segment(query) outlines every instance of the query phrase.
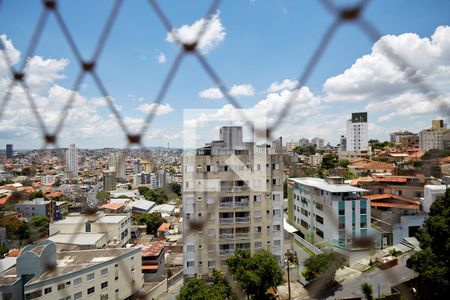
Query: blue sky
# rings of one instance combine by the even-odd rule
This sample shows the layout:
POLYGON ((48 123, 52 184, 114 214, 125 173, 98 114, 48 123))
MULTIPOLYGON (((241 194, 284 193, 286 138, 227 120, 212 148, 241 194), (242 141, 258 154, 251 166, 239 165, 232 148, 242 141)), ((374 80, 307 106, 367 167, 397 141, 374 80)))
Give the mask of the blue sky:
MULTIPOLYGON (((227 85, 251 85, 252 89, 245 95, 237 96, 242 106, 247 108, 267 106, 270 114, 270 107, 283 106, 282 90, 268 92, 271 83, 297 79, 325 31, 334 18, 318 1, 245 0, 239 1, 224 1, 216 13, 219 34, 223 35, 205 56, 227 85)), ((352 111, 369 110, 370 138, 387 139, 390 130, 405 129, 417 131, 430 125, 432 118, 443 118, 442 111, 430 108, 425 99, 412 86, 405 86, 392 92, 366 91, 361 95, 356 95, 360 90, 343 90, 335 87, 351 84, 358 85, 359 69, 350 78, 340 77, 325 87, 327 79, 340 75, 352 67, 358 58, 371 54, 373 43, 356 27, 349 22, 339 29, 306 85, 315 100, 300 101, 299 110, 293 109, 288 122, 275 134, 285 136, 285 140, 319 136, 334 144, 344 132, 345 120, 352 111), (408 114, 395 111, 402 109, 403 98, 414 99, 422 103, 408 114)), ((147 1, 125 1, 97 66, 97 71, 115 102, 132 127, 146 115, 137 108, 146 103, 152 103, 178 51, 178 46, 167 41, 167 33, 147 1), (161 52, 165 58, 165 64, 157 62, 161 52)), ((194 58, 188 56, 183 62, 165 99, 167 113, 156 117, 145 140, 145 146, 182 145, 183 109, 222 109, 227 103, 225 99, 211 99, 199 97, 199 92, 216 87, 194 58)), ((401 54, 431 37, 439 26, 450 25, 450 1, 388 1, 371 1, 363 16, 375 25, 383 35, 400 35, 411 32, 419 36, 391 41, 401 54)), ((66 1, 57 4, 83 56, 89 58, 110 10, 113 1, 66 1)), ((48 85, 35 91, 43 98, 48 97, 48 90, 55 84, 69 91, 80 69, 52 15, 34 54, 46 60, 66 60, 56 73, 66 78, 48 80, 48 85)), ((5 0, 0 11, 0 31, 22 55, 27 46, 41 10, 41 1, 19 1, 5 0)), ((94 120, 87 120, 92 116, 85 114, 86 126, 97 130, 97 136, 84 127, 85 136, 74 130, 79 123, 68 123, 60 138, 61 147, 72 142, 84 147, 125 146, 118 129, 107 132, 94 124, 109 124, 107 106, 96 105, 94 120)), ((11 102, 0 124, 0 142, 15 144, 17 148, 42 146, 35 121, 19 119, 13 108, 15 102, 11 102), (16 135, 10 132, 17 128, 16 135)), ((159 1, 162 8, 176 28, 192 25, 203 17, 211 1, 159 1)), ((442 50, 439 58, 431 60, 434 68, 446 69, 450 64, 450 57, 446 53, 450 29, 439 35, 444 37, 431 44, 442 50)), ((88 105, 100 95, 89 75, 85 80, 80 96, 87 99, 83 105, 88 105)), ((439 92, 448 95, 449 73, 444 71, 436 81, 445 88, 439 92)), ((383 77, 383 70, 378 69, 379 64, 373 61, 363 65, 364 70, 376 69, 375 76, 383 77)), ((36 71, 39 76, 46 76, 50 64, 40 63, 36 71)), ((44 114, 56 99, 51 100, 41 99, 44 114)), ((421 50, 419 46, 414 53, 421 71, 421 50)), ((334 1, 338 5, 351 5, 357 1, 334 1)), ((383 85, 374 85, 367 88, 384 90, 383 85)), ((426 69, 425 75, 435 75, 434 69, 426 69)), ((54 123, 54 117, 48 116, 49 127, 54 123)), ((210 139, 216 138, 217 133, 211 133, 210 139)), ((0 85, 3 95, 6 85, 0 85)), ((431 65, 425 58, 423 65, 431 65)), ((430 57, 437 51, 429 50, 430 57)), ((448 103, 448 96, 441 101, 448 103)))

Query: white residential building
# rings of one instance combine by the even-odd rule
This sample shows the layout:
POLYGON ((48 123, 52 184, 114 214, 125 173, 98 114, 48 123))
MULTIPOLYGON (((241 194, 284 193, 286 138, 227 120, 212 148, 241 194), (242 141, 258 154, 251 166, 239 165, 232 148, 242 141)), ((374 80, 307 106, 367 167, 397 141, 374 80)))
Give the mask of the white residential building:
POLYGON ((75 235, 81 233, 104 233, 107 247, 121 247, 126 245, 130 239, 131 216, 128 214, 122 214, 108 215, 98 212, 96 214, 92 215, 70 214, 65 219, 49 224, 49 235, 51 236, 57 234, 71 234, 75 235))
POLYGON ((359 112, 353 113, 351 119, 347 121, 346 132, 346 152, 354 152, 358 153, 365 152, 369 151, 368 138, 368 125, 367 112, 359 112))
POLYGON ((225 267, 227 257, 233 254, 235 249, 247 249, 253 253, 259 249, 264 249, 274 254, 281 262, 283 258, 283 184, 282 180, 283 158, 281 154, 268 154, 270 149, 265 148, 255 148, 254 142, 242 142, 242 126, 227 126, 220 129, 220 140, 211 143, 193 153, 184 154, 183 200, 184 276, 209 277, 214 269, 221 270, 225 267), (193 224, 203 224, 202 226, 192 229, 193 224))
POLYGON ((432 127, 429 129, 425 129, 419 132, 419 147, 421 151, 425 152, 432 149, 444 149, 444 134, 447 129, 447 124, 445 124, 443 120, 432 120, 432 127))
POLYGON ((303 178, 290 178, 289 181, 293 189, 293 205, 288 207, 294 209, 290 213, 293 217, 291 221, 295 227, 301 231, 305 239, 314 244, 318 244, 322 242, 326 242, 331 245, 343 249, 352 249, 356 248, 352 244, 354 238, 366 237, 370 235, 371 221, 371 211, 370 202, 362 197, 362 193, 366 192, 366 190, 343 183, 343 178, 339 177, 331 177, 326 180, 318 178, 301 177, 303 178))
POLYGON ((130 248, 72 251, 65 251, 57 253, 57 248, 54 242, 43 240, 36 244, 28 244, 21 252, 16 262, 16 266, 0 273, 0 296, 4 299, 22 300, 27 299, 68 299, 72 300, 83 299, 97 299, 101 300, 114 299, 128 299, 142 292, 143 280, 141 261, 141 248, 130 248))
POLYGON ((425 185, 424 188, 424 197, 422 203, 422 209, 427 213, 429 213, 431 205, 433 204, 436 199, 436 197, 445 195, 446 189, 446 185, 425 185))
POLYGON ((322 162, 323 155, 319 153, 315 153, 317 154, 311 155, 309 157, 309 164, 314 167, 320 166, 322 162))
POLYGON ((77 177, 78 175, 78 156, 77 149, 75 145, 76 144, 71 144, 67 150, 66 151, 66 171, 67 171, 71 172, 72 176, 77 177))
POLYGON ((322 149, 324 146, 324 139, 323 139, 319 137, 316 137, 311 140, 311 144, 316 145, 316 146, 318 149, 322 149))

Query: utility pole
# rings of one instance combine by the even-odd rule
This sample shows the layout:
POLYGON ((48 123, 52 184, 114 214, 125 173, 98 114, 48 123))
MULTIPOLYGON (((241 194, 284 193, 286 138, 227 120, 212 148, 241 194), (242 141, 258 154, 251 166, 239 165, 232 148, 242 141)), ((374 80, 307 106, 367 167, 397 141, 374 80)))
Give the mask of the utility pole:
POLYGON ((287 249, 287 251, 285 254, 285 261, 287 269, 288 285, 288 299, 291 300, 291 294, 290 277, 290 270, 289 261, 292 254, 293 261, 296 261, 296 252, 292 249, 287 249))

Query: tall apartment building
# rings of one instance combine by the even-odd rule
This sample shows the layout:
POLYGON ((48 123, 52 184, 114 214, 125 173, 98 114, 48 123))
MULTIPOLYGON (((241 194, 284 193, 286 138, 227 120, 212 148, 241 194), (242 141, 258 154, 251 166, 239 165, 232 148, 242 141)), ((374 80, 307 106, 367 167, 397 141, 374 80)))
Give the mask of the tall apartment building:
POLYGON ((310 143, 309 139, 305 138, 300 138, 298 142, 299 146, 303 147, 311 145, 310 144, 310 143))
POLYGON ((184 247, 184 275, 188 277, 193 276, 206 277, 211 274, 213 269, 221 270, 225 267, 227 257, 233 254, 235 250, 241 248, 247 249, 254 253, 261 248, 273 253, 281 261, 283 254, 283 208, 282 155, 277 153, 271 147, 255 147, 255 142, 242 142, 242 127, 234 126, 227 126, 220 129, 220 140, 214 141, 193 153, 184 155, 183 197, 184 217, 183 227, 184 247), (191 224, 203 224, 202 229, 191 224))
POLYGON ((23 300, 28 299, 97 299, 101 300, 114 299, 130 299, 142 291, 143 285, 143 280, 141 260, 141 248, 99 249, 93 250, 69 251, 57 252, 56 244, 48 240, 42 240, 37 244, 30 244, 25 247, 17 258, 16 265, 0 273, 0 298, 5 299, 23 300))
POLYGON ((11 144, 6 144, 6 155, 5 153, 6 159, 10 159, 13 158, 13 145, 11 144))
POLYGON ((324 146, 324 139, 323 139, 319 137, 316 137, 311 140, 311 144, 316 145, 316 146, 318 149, 322 149, 324 146))
POLYGON ((109 170, 115 172, 117 181, 122 182, 126 181, 126 170, 125 153, 121 151, 118 152, 110 154, 109 166, 109 170))
POLYGON ((77 177, 78 175, 78 156, 77 149, 75 145, 76 144, 71 144, 67 150, 66 151, 66 171, 68 171, 73 175, 71 176, 77 177))
POLYGON ((447 124, 445 124, 443 120, 432 120, 432 128, 422 130, 419 134, 419 147, 421 151, 425 152, 432 149, 444 149, 444 134, 447 130, 447 124))
POLYGON ((116 172, 114 171, 104 171, 103 174, 103 190, 107 192, 111 191, 116 189, 116 172))
POLYGON ((353 243, 354 238, 365 237, 369 236, 371 225, 370 219, 371 213, 370 201, 363 198, 362 194, 368 190, 343 184, 343 178, 339 177, 331 177, 326 179, 302 177, 303 178, 290 178, 289 181, 293 191, 293 199, 288 199, 294 203, 288 206, 290 210, 289 215, 291 223, 301 232, 305 239, 314 244, 323 242, 327 242, 332 246, 347 250, 354 249, 353 243))
POLYGON ((347 151, 347 140, 345 136, 343 135, 341 135, 340 139, 339 152, 343 152, 347 151))
POLYGON ((353 113, 351 119, 347 121, 346 132, 346 152, 355 152, 359 153, 368 151, 369 146, 368 141, 368 125, 367 112, 359 112, 353 113))

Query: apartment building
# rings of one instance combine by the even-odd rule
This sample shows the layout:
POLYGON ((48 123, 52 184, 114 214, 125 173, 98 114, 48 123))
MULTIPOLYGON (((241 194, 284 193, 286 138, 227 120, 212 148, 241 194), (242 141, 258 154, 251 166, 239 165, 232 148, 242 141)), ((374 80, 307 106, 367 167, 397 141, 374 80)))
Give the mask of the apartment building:
POLYGON ((185 277, 195 276, 204 277, 211 275, 213 269, 222 270, 226 265, 226 258, 233 254, 235 250, 240 248, 247 249, 254 253, 261 248, 273 253, 281 261, 283 254, 283 210, 282 155, 278 154, 269 147, 255 147, 255 142, 243 142, 242 135, 242 127, 236 126, 227 126, 220 129, 220 140, 211 143, 193 153, 184 155, 183 197, 184 219, 183 225, 184 251, 184 273, 185 277))
POLYGON ((78 172, 79 168, 78 163, 78 151, 75 145, 76 144, 71 144, 65 153, 66 157, 66 169, 70 174, 70 175, 74 177, 78 177, 78 172))
POLYGON ((444 135, 447 130, 447 126, 443 120, 432 120, 432 128, 422 130, 419 134, 419 147, 421 151, 425 152, 432 149, 444 149, 444 135))
POLYGON ((351 119, 347 121, 346 132, 346 150, 344 151, 350 152, 354 152, 358 153, 367 152, 369 147, 368 142, 368 125, 367 112, 358 112, 356 113, 352 113, 351 119))
POLYGON ((129 242, 130 238, 131 215, 127 214, 108 215, 101 212, 98 212, 92 215, 70 214, 65 219, 49 224, 49 235, 52 236, 56 234, 70 234, 74 235, 88 233, 101 233, 105 235, 106 247, 120 247, 124 246, 129 242))
POLYGON ((100 250, 66 251, 57 253, 56 244, 46 239, 37 244, 29 244, 21 252, 16 261, 16 266, 9 269, 0 274, 0 295, 5 299, 23 300, 34 299, 63 299, 67 300, 88 299, 98 299, 102 300, 113 299, 130 299, 142 291, 143 283, 143 277, 141 269, 141 248, 104 249, 100 250))
POLYGON ((314 244, 319 244, 321 243, 330 244, 335 247, 348 250, 356 248, 352 241, 356 238, 362 238, 367 237, 371 234, 370 229, 370 218, 371 214, 369 201, 361 197, 366 190, 343 183, 343 178, 339 177, 330 177, 325 180, 318 178, 303 177, 301 178, 290 178, 289 183, 292 189, 292 199, 290 199, 289 211, 290 221, 301 233, 305 239, 314 244))
POLYGON ((55 219, 58 215, 59 218, 59 213, 57 213, 57 207, 55 201, 49 201, 42 198, 36 198, 29 201, 24 201, 16 204, 15 206, 16 212, 20 213, 22 217, 27 218, 31 218, 38 215, 47 217, 55 219))

